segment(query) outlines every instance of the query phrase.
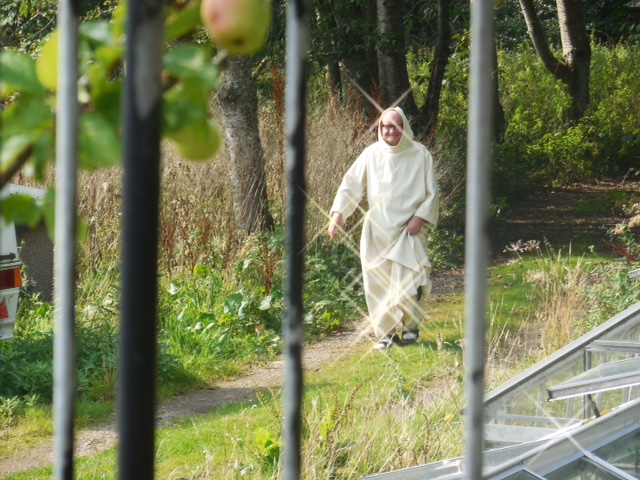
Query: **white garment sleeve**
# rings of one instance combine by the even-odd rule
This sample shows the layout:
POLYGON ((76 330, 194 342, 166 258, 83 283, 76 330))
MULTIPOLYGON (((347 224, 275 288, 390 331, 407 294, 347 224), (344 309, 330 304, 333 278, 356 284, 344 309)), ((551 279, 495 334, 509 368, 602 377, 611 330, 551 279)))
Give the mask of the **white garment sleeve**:
POLYGON ((439 212, 439 195, 436 178, 433 166, 433 159, 431 153, 425 149, 426 159, 425 185, 426 189, 426 198, 418 207, 415 213, 415 215, 421 218, 430 224, 430 228, 434 229, 437 225, 439 212))
POLYGON ((341 213, 345 221, 356 209, 363 196, 366 185, 367 155, 364 151, 352 165, 346 173, 340 185, 329 214, 336 212, 341 213))

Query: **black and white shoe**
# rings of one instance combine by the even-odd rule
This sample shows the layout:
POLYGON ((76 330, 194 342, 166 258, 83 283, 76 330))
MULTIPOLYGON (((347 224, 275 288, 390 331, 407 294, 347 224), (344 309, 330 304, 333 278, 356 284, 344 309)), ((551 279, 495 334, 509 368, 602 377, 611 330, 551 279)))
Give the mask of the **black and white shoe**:
POLYGON ((382 339, 377 343, 375 344, 373 348, 377 350, 382 350, 389 349, 393 346, 393 342, 391 337, 389 336, 382 339))
POLYGON ((419 336, 419 332, 416 328, 415 330, 409 330, 403 331, 402 336, 402 343, 406 345, 407 344, 411 344, 417 342, 419 336))
POLYGON ((393 335, 385 337, 375 344, 373 348, 377 350, 381 350, 390 349, 394 344, 395 343, 399 343, 399 339, 397 334, 393 334, 393 335))

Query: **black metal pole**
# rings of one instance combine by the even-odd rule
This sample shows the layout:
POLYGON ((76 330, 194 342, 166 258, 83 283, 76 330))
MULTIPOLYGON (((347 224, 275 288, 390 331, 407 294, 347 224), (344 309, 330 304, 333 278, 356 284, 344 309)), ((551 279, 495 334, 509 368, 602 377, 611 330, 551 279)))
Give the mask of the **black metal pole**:
POLYGON ((161 82, 163 35, 163 0, 128 0, 127 45, 125 71, 124 116, 124 149, 122 249, 121 322, 119 361, 118 421, 120 438, 119 453, 119 478, 135 480, 151 479, 154 475, 154 460, 156 364, 157 278, 161 119, 161 82))
POLYGON ((286 45, 287 57, 286 64, 287 86, 286 104, 287 148, 286 166, 287 176, 287 199, 286 238, 287 242, 286 313, 284 328, 285 348, 283 437, 284 437, 284 480, 296 480, 300 478, 301 470, 301 443, 302 421, 301 415, 304 383, 303 375, 302 354, 304 336, 303 325, 304 226, 306 206, 306 189, 304 172, 306 151, 305 147, 306 105, 306 71, 308 46, 307 5, 304 0, 290 0, 287 6, 287 38, 286 45))

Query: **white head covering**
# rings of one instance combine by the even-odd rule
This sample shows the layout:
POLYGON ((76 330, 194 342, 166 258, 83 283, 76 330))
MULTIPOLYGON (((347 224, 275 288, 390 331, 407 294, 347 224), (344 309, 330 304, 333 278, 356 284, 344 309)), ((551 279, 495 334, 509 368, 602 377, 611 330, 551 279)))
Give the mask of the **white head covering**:
POLYGON ((393 107, 382 112, 378 122, 378 141, 382 143, 385 148, 392 152, 400 152, 412 146, 414 135, 412 129, 406 116, 400 107, 393 107), (399 142, 396 146, 392 146, 386 143, 382 136, 382 121, 381 123, 382 116, 388 111, 394 111, 400 115, 402 119, 402 126, 403 134, 399 142))

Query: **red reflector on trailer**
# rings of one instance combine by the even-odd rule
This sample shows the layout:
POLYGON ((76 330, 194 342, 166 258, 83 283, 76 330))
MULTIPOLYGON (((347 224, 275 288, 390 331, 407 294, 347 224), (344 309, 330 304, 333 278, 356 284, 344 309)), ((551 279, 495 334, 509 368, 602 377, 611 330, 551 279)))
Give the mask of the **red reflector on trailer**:
POLYGON ((4 297, 0 303, 0 320, 8 319, 9 318, 8 309, 4 297))
POLYGON ((20 288, 21 284, 20 268, 13 268, 6 270, 0 271, 0 290, 12 288, 20 288))

